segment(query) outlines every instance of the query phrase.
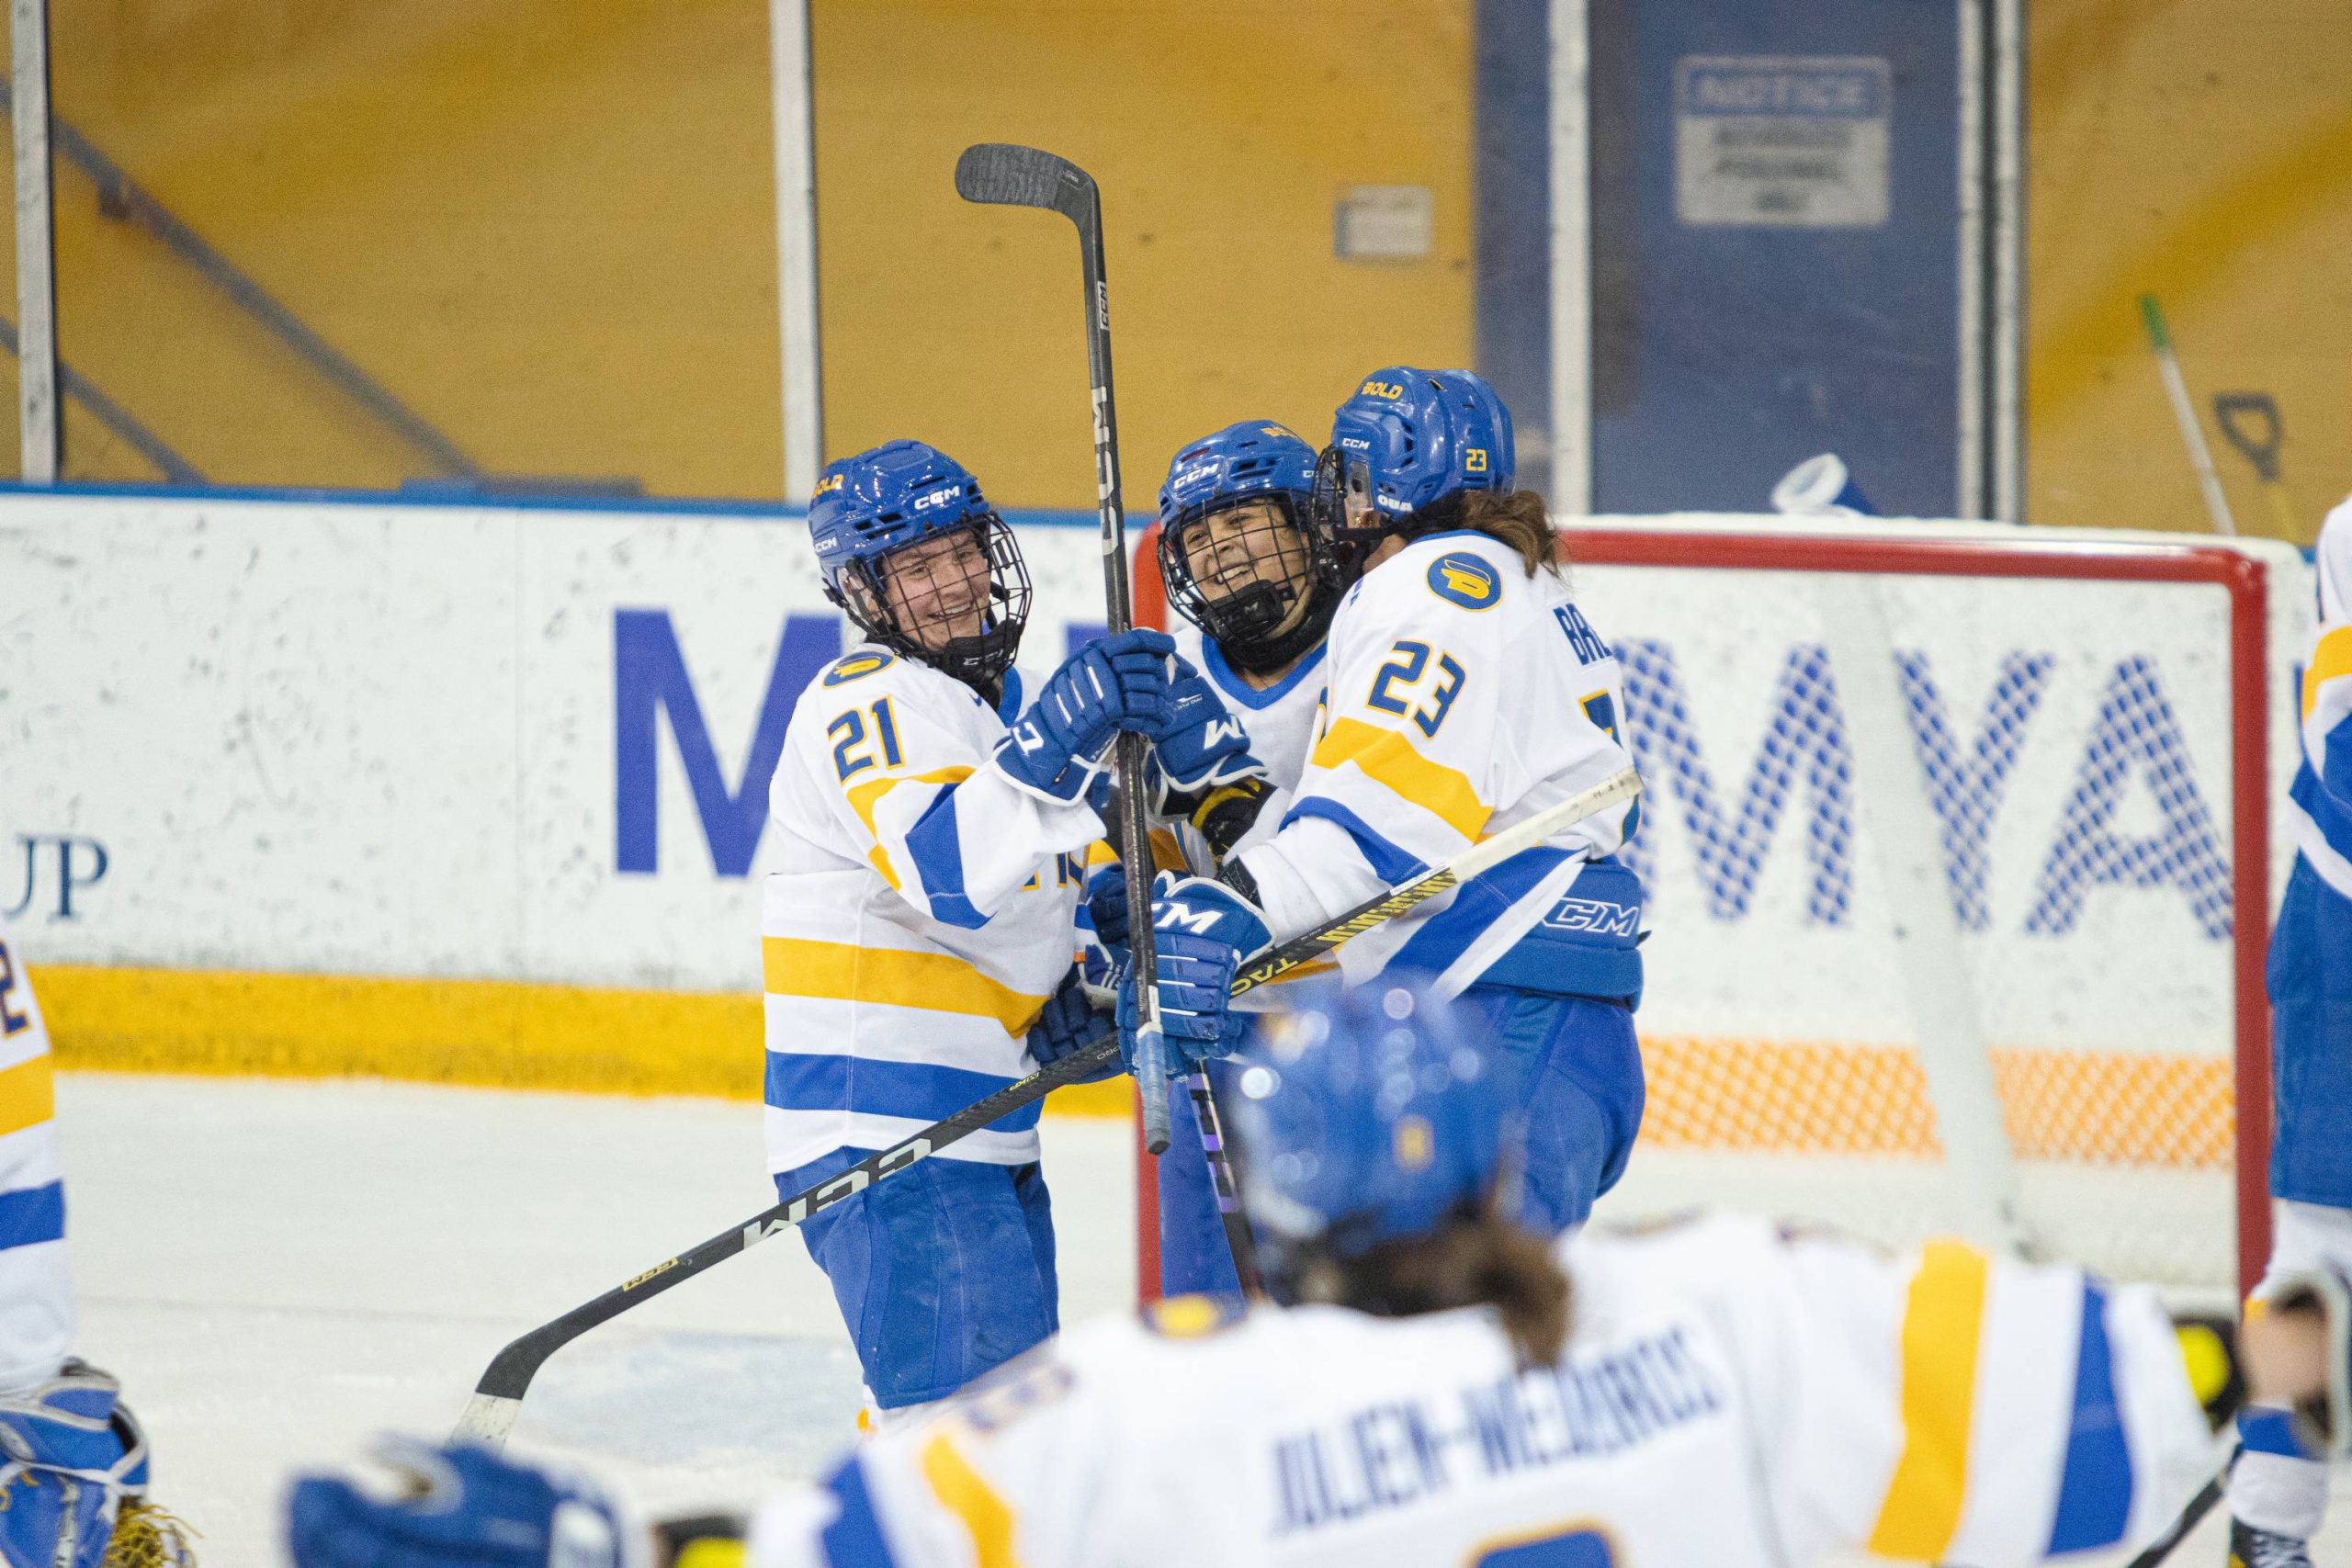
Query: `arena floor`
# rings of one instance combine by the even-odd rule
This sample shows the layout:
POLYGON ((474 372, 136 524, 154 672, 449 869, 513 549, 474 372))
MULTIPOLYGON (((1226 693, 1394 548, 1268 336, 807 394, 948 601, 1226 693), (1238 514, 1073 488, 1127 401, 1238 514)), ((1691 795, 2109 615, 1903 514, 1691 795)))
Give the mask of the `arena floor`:
MULTIPOLYGON (((58 1082, 84 1356, 119 1373, 154 1444, 158 1497, 196 1525, 208 1568, 277 1562, 277 1501, 291 1469, 340 1461, 374 1430, 446 1433, 489 1358, 509 1338, 774 1201, 761 1168, 757 1107, 706 1100, 639 1100, 346 1082, 309 1083, 62 1074, 58 1082)), ((649 1510, 732 1503, 812 1471, 851 1438, 859 1377, 823 1281, 795 1240, 780 1237, 594 1334, 551 1359, 530 1397, 514 1448, 591 1464, 649 1510)), ((1048 1118, 1045 1134, 1060 1233, 1066 1319, 1121 1308, 1132 1296, 1131 1136, 1124 1123, 1048 1118)), ((2210 1568, 2224 1560, 2220 1527, 2211 1522, 2173 1561, 2210 1568)), ((2352 1504, 2340 1504, 2318 1561, 2352 1561, 2352 1504)))

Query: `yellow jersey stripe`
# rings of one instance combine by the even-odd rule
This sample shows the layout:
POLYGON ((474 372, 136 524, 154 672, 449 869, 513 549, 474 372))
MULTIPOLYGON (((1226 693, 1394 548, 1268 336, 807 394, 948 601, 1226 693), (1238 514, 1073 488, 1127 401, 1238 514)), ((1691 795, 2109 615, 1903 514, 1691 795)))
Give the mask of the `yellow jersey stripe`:
POLYGON ((985 976, 967 962, 944 953, 857 947, 854 944, 769 936, 762 938, 763 992, 779 997, 804 997, 899 1006, 995 1019, 1010 1036, 1022 1036, 1044 1005, 1045 997, 1022 993, 985 976))
POLYGON ((1466 840, 1476 841, 1493 809, 1479 799, 1476 788, 1464 773, 1423 756, 1401 731, 1385 729, 1355 718, 1335 718, 1309 761, 1314 767, 1330 769, 1351 762, 1367 778, 1441 818, 1466 840))
POLYGON ((2352 674, 2352 624, 2335 628, 2320 638, 2304 673, 2301 698, 2301 714, 2307 719, 2315 705, 2320 686, 2330 680, 2352 674))
POLYGON ((1933 1562, 1944 1556, 1959 1528, 1965 1494, 1978 1344, 1984 1318, 1989 1268, 1984 1255, 1954 1241, 1928 1243, 1909 1288, 1901 1335, 1901 1407, 1905 1442, 1867 1547, 1872 1554, 1901 1560, 1933 1562))
POLYGON ((44 1053, 0 1071, 0 1136, 51 1121, 53 1115, 54 1102, 51 1056, 44 1053))
POLYGON ((1009 1506, 956 1450, 944 1433, 932 1438, 922 1450, 921 1463, 925 1479, 943 1506, 962 1522, 972 1541, 977 1568, 1019 1568, 1013 1550, 1014 1517, 1009 1506))
POLYGON ((900 784, 956 784, 970 776, 974 769, 957 764, 919 774, 883 778, 846 787, 844 793, 869 837, 876 841, 867 859, 893 891, 900 891, 901 884, 882 847, 873 815, 880 797, 900 784))

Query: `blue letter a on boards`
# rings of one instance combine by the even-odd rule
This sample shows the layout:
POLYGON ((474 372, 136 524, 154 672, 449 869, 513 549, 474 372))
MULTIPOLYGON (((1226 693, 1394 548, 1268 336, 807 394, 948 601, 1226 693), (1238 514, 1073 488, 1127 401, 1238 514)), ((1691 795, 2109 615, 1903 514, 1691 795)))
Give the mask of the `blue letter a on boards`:
POLYGON ((668 612, 650 609, 616 609, 614 617, 616 865, 622 873, 651 874, 658 870, 658 716, 666 710, 716 872, 725 877, 748 875, 766 818, 768 789, 797 697, 805 684, 841 653, 841 625, 834 615, 790 615, 785 625, 738 785, 728 788, 668 612))

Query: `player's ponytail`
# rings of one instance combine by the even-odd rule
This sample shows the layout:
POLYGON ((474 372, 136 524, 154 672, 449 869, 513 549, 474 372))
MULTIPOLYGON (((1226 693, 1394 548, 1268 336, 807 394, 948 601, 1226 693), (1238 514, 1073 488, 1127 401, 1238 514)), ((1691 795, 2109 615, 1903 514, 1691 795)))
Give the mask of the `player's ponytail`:
POLYGON ((1404 1317, 1479 1304, 1493 1306, 1522 1365, 1547 1365, 1557 1362, 1570 1325, 1570 1286, 1544 1240, 1483 1208, 1455 1218, 1425 1235, 1381 1244, 1352 1258, 1318 1258, 1301 1272, 1299 1298, 1349 1306, 1375 1315, 1404 1317))
POLYGON ((1412 515, 1408 537, 1460 528, 1482 533, 1501 542, 1520 555, 1531 578, 1543 570, 1560 576, 1566 559, 1540 493, 1524 490, 1503 491, 1473 490, 1452 492, 1412 515))

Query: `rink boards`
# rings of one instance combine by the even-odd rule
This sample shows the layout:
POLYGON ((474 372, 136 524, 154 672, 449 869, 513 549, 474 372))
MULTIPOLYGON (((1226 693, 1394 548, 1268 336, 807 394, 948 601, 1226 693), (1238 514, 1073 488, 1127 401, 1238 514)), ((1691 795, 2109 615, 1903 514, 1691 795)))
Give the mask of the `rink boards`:
MULTIPOLYGON (((798 690, 843 644, 792 516, 131 496, 11 497, 0 510, 0 902, 45 968, 64 1056, 85 1064, 396 1076, 576 1087, 755 1092, 758 883, 766 779, 798 690)), ((2229 1157, 2233 840, 2227 595, 2207 584, 1881 579, 1895 661, 2014 1140, 2024 1156, 2211 1168, 2229 1157)), ((1651 788, 1636 859, 1652 892, 1643 1026, 1653 1082, 1647 1136, 1657 1147, 1922 1157, 1935 1149, 1843 705, 1806 574, 1593 565, 1577 569, 1578 596, 1625 666, 1629 735, 1651 788)), ((1042 673, 1102 621, 1093 528, 1027 523, 1020 531, 1038 594, 1023 663, 1042 673)), ((2292 769, 2290 675, 2307 628, 2307 570, 2291 549, 2247 545, 2268 581, 2271 789, 2292 769)))

